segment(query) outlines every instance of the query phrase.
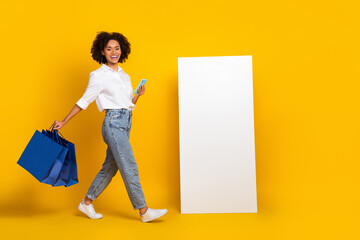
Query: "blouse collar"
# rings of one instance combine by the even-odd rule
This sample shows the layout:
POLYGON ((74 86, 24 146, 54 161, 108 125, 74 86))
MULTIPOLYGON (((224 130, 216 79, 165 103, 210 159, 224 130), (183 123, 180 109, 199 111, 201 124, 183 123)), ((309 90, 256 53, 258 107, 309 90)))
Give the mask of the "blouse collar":
MULTIPOLYGON (((109 70, 116 71, 114 70, 105 64, 102 64, 101 67, 104 71, 107 71, 109 70)), ((123 70, 119 65, 117 71, 118 72, 123 71, 123 70)))

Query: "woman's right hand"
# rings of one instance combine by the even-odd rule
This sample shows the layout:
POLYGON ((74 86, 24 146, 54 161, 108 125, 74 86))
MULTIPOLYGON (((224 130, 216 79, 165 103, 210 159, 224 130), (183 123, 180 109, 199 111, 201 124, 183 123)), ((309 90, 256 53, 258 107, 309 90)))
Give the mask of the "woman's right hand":
POLYGON ((53 129, 56 130, 57 130, 63 127, 66 123, 70 121, 70 119, 82 110, 76 103, 75 105, 70 112, 63 121, 59 121, 55 120, 55 122, 53 124, 53 129))
POLYGON ((57 130, 63 127, 66 123, 67 122, 61 121, 54 120, 56 121, 53 123, 53 129, 56 130, 57 130))

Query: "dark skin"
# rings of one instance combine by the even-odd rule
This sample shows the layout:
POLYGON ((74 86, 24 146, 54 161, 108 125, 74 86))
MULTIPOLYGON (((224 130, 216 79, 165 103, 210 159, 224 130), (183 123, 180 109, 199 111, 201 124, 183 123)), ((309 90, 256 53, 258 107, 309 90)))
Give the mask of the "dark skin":
MULTIPOLYGON (((121 49, 119 43, 115 40, 110 40, 107 45, 102 52, 102 54, 106 57, 107 61, 106 65, 113 69, 117 72, 118 66, 118 60, 120 57, 121 53, 121 49)), ((72 118, 82 110, 79 106, 75 104, 75 105, 67 116, 61 121, 55 120, 53 124, 54 128, 52 129, 56 130, 60 129, 66 125, 72 118)), ((145 92, 145 87, 143 84, 138 90, 138 94, 135 94, 135 95, 132 100, 132 104, 133 102, 135 105, 140 96, 144 94, 145 92)), ((91 204, 93 200, 86 197, 85 197, 84 201, 86 205, 87 205, 91 204)), ((146 206, 143 208, 139 209, 140 213, 143 214, 147 211, 148 207, 146 206)))

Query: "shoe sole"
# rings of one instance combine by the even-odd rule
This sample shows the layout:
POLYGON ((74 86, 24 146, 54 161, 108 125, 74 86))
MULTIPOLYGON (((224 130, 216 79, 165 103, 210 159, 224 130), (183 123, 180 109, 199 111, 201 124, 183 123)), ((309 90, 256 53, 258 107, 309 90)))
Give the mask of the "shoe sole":
POLYGON ((88 214, 84 208, 81 203, 80 203, 78 207, 79 210, 83 213, 89 218, 92 219, 100 219, 103 217, 99 218, 91 218, 88 214))
POLYGON ((145 220, 141 219, 143 223, 144 222, 148 222, 159 218, 165 215, 168 211, 167 209, 166 212, 165 212, 161 215, 151 219, 145 220))

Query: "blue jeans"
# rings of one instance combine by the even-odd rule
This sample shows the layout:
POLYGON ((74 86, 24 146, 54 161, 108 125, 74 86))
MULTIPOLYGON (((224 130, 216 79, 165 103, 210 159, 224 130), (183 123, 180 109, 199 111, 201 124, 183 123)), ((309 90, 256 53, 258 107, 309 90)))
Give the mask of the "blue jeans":
POLYGON ((132 123, 132 111, 125 109, 108 109, 106 112, 102 127, 102 132, 103 138, 108 147, 106 154, 106 158, 101 169, 93 181, 86 195, 90 199, 95 200, 103 191, 108 185, 117 171, 119 169, 129 197, 134 209, 139 209, 145 207, 146 205, 142 188, 140 184, 137 165, 135 161, 132 149, 129 140, 130 131, 132 123))

